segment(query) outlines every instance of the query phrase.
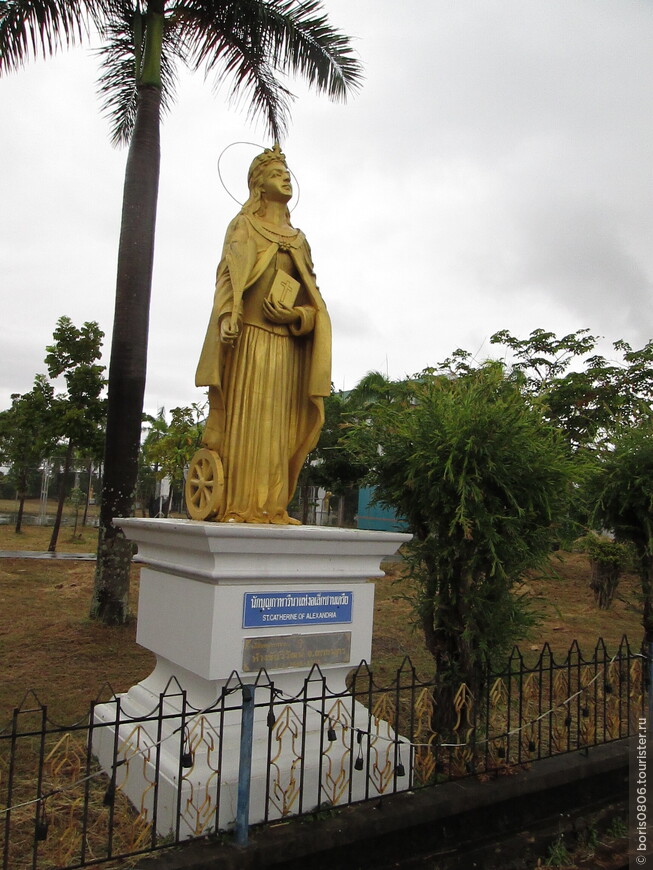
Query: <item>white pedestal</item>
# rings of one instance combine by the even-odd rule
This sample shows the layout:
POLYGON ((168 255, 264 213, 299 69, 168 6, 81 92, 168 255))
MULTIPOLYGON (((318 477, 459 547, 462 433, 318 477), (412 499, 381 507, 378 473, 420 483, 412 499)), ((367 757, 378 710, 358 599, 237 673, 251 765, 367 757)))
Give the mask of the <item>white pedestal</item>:
MULTIPOLYGON (((321 803, 337 804, 396 789, 397 738, 385 722, 373 719, 366 709, 346 696, 346 676, 363 660, 370 661, 374 591, 370 578, 383 575, 379 564, 411 536, 401 534, 320 527, 206 523, 178 520, 128 518, 116 521, 138 545, 138 560, 146 565, 141 572, 137 641, 157 655, 157 664, 151 675, 118 699, 97 708, 93 747, 106 771, 112 768, 114 756, 122 762, 116 770, 116 783, 151 821, 155 806, 158 833, 174 832, 179 814, 180 836, 194 836, 230 826, 235 820, 241 721, 242 683, 257 684, 252 767, 250 822, 311 809, 321 803), (268 719, 271 699, 276 720, 272 728, 268 719), (299 703, 291 700, 304 692, 299 703)), ((409 770, 407 746, 402 760, 409 770)))

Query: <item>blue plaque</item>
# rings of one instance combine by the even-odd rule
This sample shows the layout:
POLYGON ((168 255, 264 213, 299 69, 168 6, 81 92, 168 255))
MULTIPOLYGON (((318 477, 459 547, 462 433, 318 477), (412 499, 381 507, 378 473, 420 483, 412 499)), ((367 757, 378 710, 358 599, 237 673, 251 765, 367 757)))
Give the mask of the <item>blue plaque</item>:
POLYGON ((314 591, 272 592, 244 593, 243 628, 266 627, 286 627, 296 625, 315 625, 339 623, 350 623, 352 619, 353 591, 314 591))

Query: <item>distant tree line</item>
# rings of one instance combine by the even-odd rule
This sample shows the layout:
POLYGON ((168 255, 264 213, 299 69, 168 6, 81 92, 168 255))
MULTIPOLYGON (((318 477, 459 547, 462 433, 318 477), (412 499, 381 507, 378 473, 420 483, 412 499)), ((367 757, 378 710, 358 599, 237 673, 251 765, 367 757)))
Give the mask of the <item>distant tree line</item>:
MULTIPOLYGON (((74 488, 82 489, 85 497, 85 509, 92 490, 98 503, 101 493, 101 472, 106 426, 106 407, 104 367, 99 364, 103 334, 96 322, 85 323, 79 329, 64 315, 57 321, 52 343, 46 347, 45 362, 48 374, 36 374, 32 389, 23 394, 12 394, 10 408, 0 412, 0 461, 8 470, 0 479, 0 496, 17 499, 15 532, 21 533, 25 499, 40 496, 44 473, 53 481, 57 500, 54 525, 49 547, 52 552, 56 549, 65 499, 79 500, 79 494, 71 495, 74 488), (60 377, 65 382, 66 390, 60 390, 60 377)), ((162 407, 156 416, 144 415, 139 460, 139 472, 130 514, 140 508, 142 515, 161 513, 167 517, 176 496, 176 510, 183 510, 183 491, 185 470, 192 455, 200 443, 204 413, 200 405, 172 409, 169 422, 162 407), (168 497, 154 507, 155 496, 164 478, 169 484, 168 497)))

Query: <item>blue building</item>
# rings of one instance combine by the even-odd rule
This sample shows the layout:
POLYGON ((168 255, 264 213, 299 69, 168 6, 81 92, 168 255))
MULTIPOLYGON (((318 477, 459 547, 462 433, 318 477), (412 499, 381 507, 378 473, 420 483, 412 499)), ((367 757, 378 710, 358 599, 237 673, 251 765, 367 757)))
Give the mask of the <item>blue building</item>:
POLYGON ((404 532, 407 528, 406 521, 396 515, 394 511, 377 504, 371 505, 374 494, 374 487, 359 489, 358 502, 357 526, 359 529, 404 532))

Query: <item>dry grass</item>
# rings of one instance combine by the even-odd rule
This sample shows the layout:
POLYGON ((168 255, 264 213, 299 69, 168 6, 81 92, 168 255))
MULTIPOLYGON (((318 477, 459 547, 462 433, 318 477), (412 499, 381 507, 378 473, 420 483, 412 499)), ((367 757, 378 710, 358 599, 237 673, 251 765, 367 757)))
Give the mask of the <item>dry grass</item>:
MULTIPOLYGON (((153 668, 155 656, 135 643, 135 619, 123 627, 108 627, 88 619, 93 580, 94 562, 66 561, 47 561, 20 558, 0 560, 0 654, 3 664, 3 678, 0 687, 0 729, 29 688, 34 690, 41 702, 48 704, 50 716, 58 721, 76 721, 87 713, 89 703, 108 681, 116 691, 124 691, 147 675, 153 668)), ((132 568, 132 609, 136 607, 139 569, 132 568)), ((46 529, 29 529, 31 549, 37 549, 35 532, 45 533, 46 529)))
MULTIPOLYGON (((38 516, 40 511, 40 499, 36 498, 27 498, 24 504, 24 514, 28 516, 38 516)), ((17 499, 0 499, 0 514, 13 514, 18 511, 19 503, 17 499)), ((56 513, 57 501, 55 498, 48 498, 48 514, 52 517, 56 513)), ((98 505, 89 505, 89 509, 88 513, 89 517, 97 517, 98 505)), ((73 507, 67 503, 64 503, 64 515, 73 515, 74 511, 73 507)), ((80 517, 83 512, 83 506, 80 512, 80 517)))
MULTIPOLYGON (((609 649, 614 651, 625 633, 633 647, 638 647, 642 637, 642 617, 639 592, 639 579, 633 574, 625 574, 621 578, 612 607, 606 611, 599 610, 589 587, 590 569, 587 556, 581 553, 560 553, 551 557, 552 576, 529 579, 523 589, 541 618, 529 637, 519 645, 527 663, 533 664, 544 643, 548 642, 557 660, 563 660, 573 641, 577 640, 585 658, 591 657, 598 639, 602 637, 609 649)), ((381 682, 390 682, 405 656, 409 656, 419 675, 430 679, 432 672, 432 660, 425 649, 421 629, 415 625, 411 605, 403 596, 410 591, 410 584, 401 578, 401 569, 393 566, 384 578, 376 582, 376 595, 372 662, 381 682)))
MULTIPOLYGON (((118 691, 124 691, 152 671, 155 656, 135 643, 135 621, 124 627, 106 627, 88 619, 94 563, 21 559, 0 559, 0 647, 3 663, 3 680, 0 689, 0 723, 4 723, 27 689, 34 689, 42 701, 48 703, 54 718, 77 719, 107 681, 118 691)), ((641 613, 638 604, 638 578, 630 573, 622 577, 612 609, 603 612, 596 607, 589 585, 589 567, 585 554, 567 553, 552 557, 552 566, 558 576, 530 580, 526 590, 541 615, 541 623, 520 648, 533 659, 546 640, 556 655, 564 656, 575 638, 588 658, 600 636, 612 650, 626 633, 635 647, 641 640, 641 613)), ((431 660, 424 647, 420 629, 415 627, 410 603, 402 597, 409 587, 407 581, 399 581, 400 569, 392 567, 383 579, 377 579, 372 664, 380 682, 389 681, 408 655, 422 677, 431 675, 431 660)), ((50 530, 37 526, 27 526, 19 536, 10 528, 0 526, 0 550, 46 550, 50 530)), ((92 552, 95 548, 96 530, 84 529, 80 540, 70 541, 70 527, 62 529, 60 552, 92 552)), ((133 567, 132 610, 136 610, 139 568, 133 567)))
MULTIPOLYGON (((0 653, 3 663, 3 679, 0 685, 0 730, 7 725, 14 708, 35 709, 33 726, 38 730, 40 720, 32 691, 40 703, 48 704, 48 719, 64 726, 87 720, 90 701, 101 695, 108 697, 107 683, 117 692, 124 691, 147 675, 153 668, 155 656, 135 643, 135 618, 125 627, 106 627, 88 618, 95 564, 90 561, 45 561, 28 558, 4 558, 0 560, 0 653)), ((66 866, 79 857, 83 815, 85 819, 87 859, 103 857, 107 850, 109 812, 102 802, 107 783, 105 775, 92 779, 87 801, 79 782, 85 774, 85 738, 81 731, 64 746, 48 747, 43 790, 63 789, 47 802, 48 839, 39 845, 39 868, 66 866)), ((152 832, 119 792, 113 812, 115 828, 112 847, 114 854, 145 847, 152 832)), ((12 814, 11 866, 30 867, 34 832, 34 805, 30 803, 12 814)), ((0 550, 47 550, 51 528, 26 525, 20 535, 15 534, 12 527, 0 526, 0 550)), ((71 540, 72 527, 62 527, 58 551, 87 553, 96 550, 97 530, 83 529, 79 538, 71 540)), ((27 771, 23 777, 18 770, 13 803, 19 802, 22 788, 28 801, 34 794, 35 772, 27 771)), ((132 609, 136 608, 139 568, 132 568, 132 609)), ((130 867, 134 862, 104 863, 104 867, 130 867)), ((37 755, 27 752, 23 763, 29 767, 37 755)), ((20 729, 30 722, 30 713, 21 714, 20 729)), ((0 783, 8 772, 0 758, 0 783)))
MULTIPOLYGON (((25 525, 20 533, 16 534, 13 526, 0 525, 0 550, 7 551, 47 551, 52 531, 52 527, 31 525, 25 525)), ((73 526, 61 526, 56 551, 60 553, 70 553, 93 554, 97 551, 97 529, 90 526, 79 528, 74 538, 72 536, 73 526)))
MULTIPOLYGON (((0 550, 11 551, 30 551, 47 550, 52 531, 52 526, 32 525, 32 519, 39 516, 40 504, 38 500, 26 500, 24 510, 25 521, 19 534, 15 534, 15 522, 13 518, 18 508, 17 502, 13 500, 0 500, 0 515, 9 515, 11 522, 0 524, 0 550)), ((82 527, 83 510, 80 510, 78 526, 73 539, 74 526, 67 524, 75 514, 70 505, 64 505, 64 518, 66 523, 61 526, 58 538, 57 552, 96 553, 98 529, 91 525, 82 527)), ((90 506, 88 517, 91 522, 97 517, 97 506, 90 506)), ((56 503, 50 500, 48 509, 51 520, 56 510, 56 503)))
MULTIPOLYGON (((116 789, 112 808, 104 803, 109 780, 94 761, 88 770, 86 747, 82 734, 65 733, 46 738, 41 792, 49 796, 42 804, 34 804, 36 773, 34 769, 38 756, 35 746, 22 741, 15 754, 14 789, 12 795, 11 836, 9 846, 9 866, 14 870, 27 870, 33 866, 36 846, 36 866, 42 870, 56 870, 61 867, 76 866, 82 855, 85 861, 106 859, 108 855, 128 854, 151 846, 153 830, 143 815, 137 814, 125 795, 116 789), (35 841, 35 814, 45 836, 35 841)), ((105 860, 102 865, 106 869, 134 867, 139 858, 119 860, 105 860)), ((0 780, 5 765, 0 758, 0 780)))

